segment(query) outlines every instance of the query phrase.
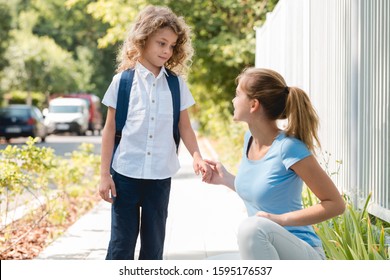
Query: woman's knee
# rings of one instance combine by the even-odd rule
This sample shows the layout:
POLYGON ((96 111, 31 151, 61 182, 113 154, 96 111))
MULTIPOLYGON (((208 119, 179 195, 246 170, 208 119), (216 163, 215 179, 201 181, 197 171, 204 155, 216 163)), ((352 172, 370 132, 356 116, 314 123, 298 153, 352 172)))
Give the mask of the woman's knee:
POLYGON ((247 242, 251 242, 255 239, 262 239, 267 238, 267 225, 270 221, 268 219, 261 217, 253 216, 244 220, 240 225, 238 231, 238 239, 239 243, 247 242))

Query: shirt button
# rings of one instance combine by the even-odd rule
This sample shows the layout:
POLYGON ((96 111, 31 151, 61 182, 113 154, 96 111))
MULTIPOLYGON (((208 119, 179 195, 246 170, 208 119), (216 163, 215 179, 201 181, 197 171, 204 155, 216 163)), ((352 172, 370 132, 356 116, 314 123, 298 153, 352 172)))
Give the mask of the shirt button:
POLYGON ((147 155, 151 155, 151 153, 149 152, 147 152, 147 155))
POLYGON ((154 117, 151 117, 151 120, 154 121, 154 117))
POLYGON ((155 103, 155 100, 152 100, 152 103, 155 103))
POLYGON ((150 135, 149 134, 149 138, 152 138, 154 136, 150 135))
POLYGON ((153 87, 155 87, 155 83, 153 83, 153 87))

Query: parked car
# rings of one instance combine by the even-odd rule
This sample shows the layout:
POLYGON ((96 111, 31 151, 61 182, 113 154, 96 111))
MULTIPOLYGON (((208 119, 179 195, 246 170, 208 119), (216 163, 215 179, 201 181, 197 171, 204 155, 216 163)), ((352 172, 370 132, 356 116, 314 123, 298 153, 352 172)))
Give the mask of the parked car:
POLYGON ((17 105, 15 104, 0 108, 0 137, 4 137, 8 143, 11 138, 26 137, 40 137, 42 142, 44 142, 46 138, 47 134, 47 130, 45 125, 43 116, 41 112, 37 107, 28 105, 17 105))
POLYGON ((92 131, 92 134, 95 130, 96 131, 100 134, 101 131, 103 127, 103 122, 101 110, 101 101, 99 97, 93 94, 85 93, 72 93, 70 94, 65 95, 62 97, 73 98, 81 98, 87 101, 89 113, 89 119, 88 130, 92 131))
POLYGON ((68 98, 81 98, 85 100, 86 100, 88 107, 89 112, 88 129, 93 133, 96 131, 99 135, 103 127, 103 118, 101 110, 101 101, 99 97, 93 94, 89 93, 85 93, 81 92, 83 93, 78 93, 58 94, 54 94, 50 97, 53 98, 61 98, 59 97, 68 98))
POLYGON ((67 132, 76 133, 79 135, 85 135, 88 128, 89 114, 88 108, 88 104, 86 100, 79 98, 63 98, 62 97, 53 99, 49 102, 49 106, 47 114, 45 116, 45 124, 48 129, 48 133, 51 134, 67 132))

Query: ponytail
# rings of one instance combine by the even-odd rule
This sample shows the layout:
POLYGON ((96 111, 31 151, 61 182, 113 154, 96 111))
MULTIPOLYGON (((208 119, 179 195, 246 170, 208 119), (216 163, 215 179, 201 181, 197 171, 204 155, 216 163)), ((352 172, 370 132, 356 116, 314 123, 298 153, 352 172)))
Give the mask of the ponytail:
POLYGON ((285 113, 288 119, 288 124, 286 130, 286 135, 295 137, 305 143, 310 151, 314 152, 315 148, 319 148, 321 147, 317 132, 319 127, 319 119, 317 114, 309 98, 305 92, 299 88, 293 87, 289 87, 289 91, 286 104, 286 108, 285 113))

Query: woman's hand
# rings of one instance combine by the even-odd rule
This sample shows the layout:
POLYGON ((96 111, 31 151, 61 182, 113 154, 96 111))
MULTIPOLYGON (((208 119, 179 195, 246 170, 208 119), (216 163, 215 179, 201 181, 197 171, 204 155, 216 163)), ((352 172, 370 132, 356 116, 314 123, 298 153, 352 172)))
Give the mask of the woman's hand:
POLYGON ((212 184, 224 184, 225 180, 224 180, 227 173, 228 173, 225 168, 220 162, 216 162, 209 160, 205 160, 205 161, 210 167, 212 172, 210 180, 205 182, 212 184))
POLYGON ((256 216, 266 218, 282 226, 283 226, 283 216, 281 215, 273 214, 266 212, 262 211, 258 211, 256 214, 256 216))

